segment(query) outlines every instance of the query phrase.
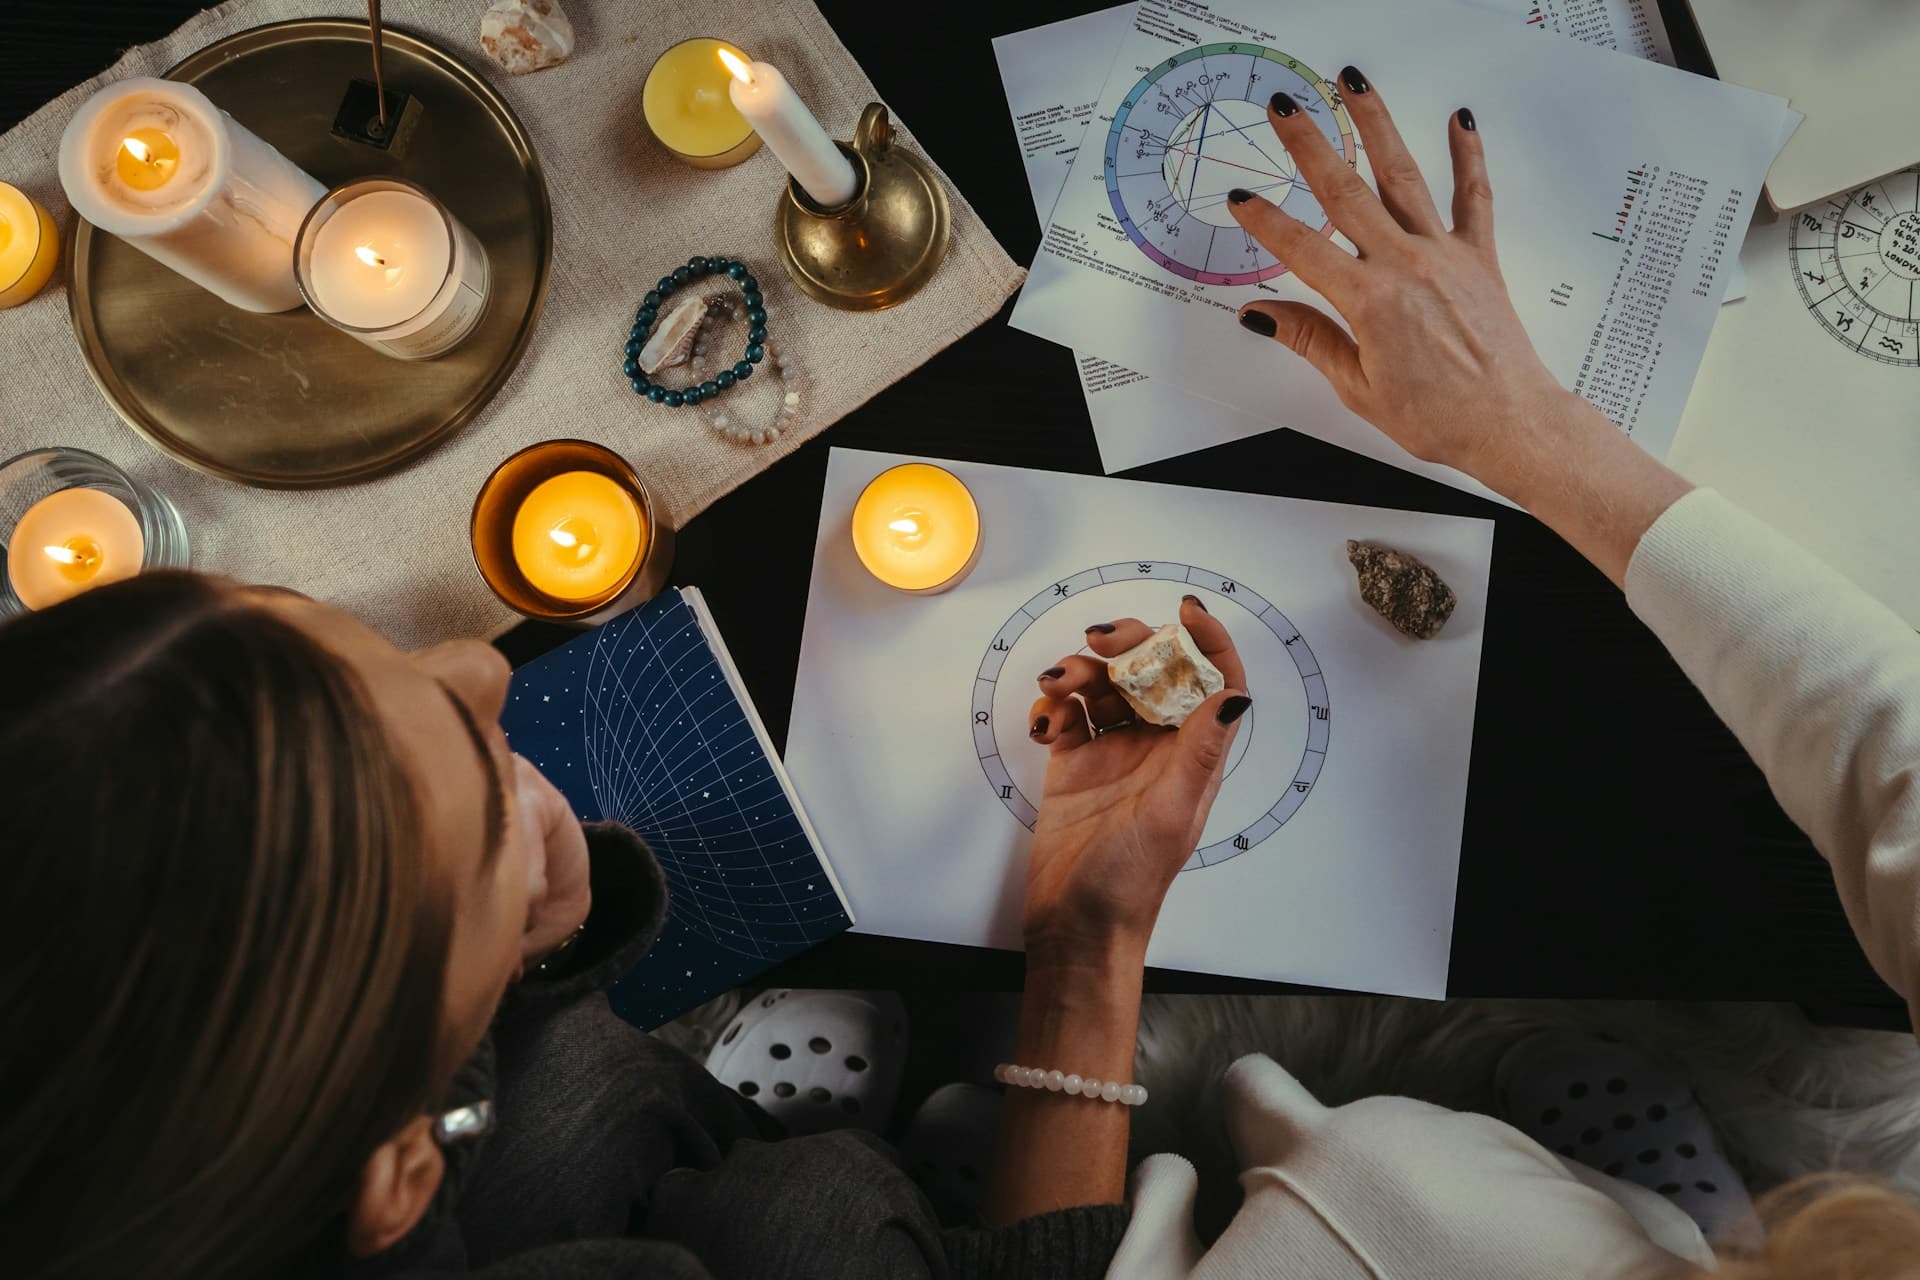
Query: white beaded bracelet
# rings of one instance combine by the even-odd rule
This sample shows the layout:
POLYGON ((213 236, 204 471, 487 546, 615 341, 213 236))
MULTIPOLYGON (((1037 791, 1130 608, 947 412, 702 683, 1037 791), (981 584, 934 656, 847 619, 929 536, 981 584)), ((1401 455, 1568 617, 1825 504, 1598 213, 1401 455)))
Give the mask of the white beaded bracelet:
POLYGON ((1146 1088, 1139 1084, 1100 1080, 1075 1074, 1003 1063, 995 1067, 994 1074, 996 1081, 1010 1086, 1039 1089, 1136 1107, 1144 1104, 1149 1096, 1146 1088))

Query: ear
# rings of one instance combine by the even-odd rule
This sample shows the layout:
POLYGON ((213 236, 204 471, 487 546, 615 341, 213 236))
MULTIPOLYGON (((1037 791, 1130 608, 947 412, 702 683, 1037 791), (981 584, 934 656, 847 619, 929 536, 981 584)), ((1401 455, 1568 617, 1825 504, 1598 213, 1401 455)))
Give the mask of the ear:
POLYGON ((355 1199, 350 1209, 347 1228, 349 1254, 357 1258, 370 1257, 386 1250, 407 1234, 423 1217, 440 1185, 445 1170, 444 1157, 432 1137, 430 1118, 420 1115, 373 1152, 363 1167, 355 1199))

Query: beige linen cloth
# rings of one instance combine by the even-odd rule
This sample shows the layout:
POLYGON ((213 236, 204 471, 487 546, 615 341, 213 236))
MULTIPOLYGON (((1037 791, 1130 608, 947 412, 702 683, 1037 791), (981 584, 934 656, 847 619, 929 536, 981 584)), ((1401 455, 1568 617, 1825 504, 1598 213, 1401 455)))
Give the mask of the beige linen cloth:
MULTIPOLYGON (((350 610, 405 647, 500 631, 516 620, 478 578, 467 543, 470 503, 489 471, 510 453, 541 439, 568 436, 596 439, 630 458, 677 527, 993 315, 1023 276, 952 184, 953 238, 944 266, 922 293, 890 311, 854 315, 811 303, 790 284, 772 256, 772 205, 785 173, 767 149, 728 171, 691 170, 660 148, 635 110, 639 86, 661 50, 690 35, 721 35, 780 68, 833 135, 849 137, 861 107, 879 95, 817 10, 804 0, 565 1, 578 36, 574 56, 560 67, 512 78, 479 51, 480 0, 412 0, 384 6, 391 25, 429 37, 489 78, 523 120, 543 161, 554 210, 554 264, 543 317, 519 368, 491 404, 455 436, 402 470, 357 486, 302 492, 256 490, 196 473, 161 454, 121 422, 90 381, 68 319, 64 269, 43 295, 0 317, 7 353, 0 370, 0 458, 51 444, 93 449, 174 498, 189 526, 196 568, 297 589, 350 610), (669 267, 710 251, 751 259, 767 293, 775 344, 799 365, 804 391, 798 417, 769 445, 738 444, 712 431, 701 410, 670 410, 638 401, 620 373, 621 348, 640 296, 669 267)), ((0 138, 0 175, 48 207, 65 230, 74 220, 55 173, 59 138, 72 113, 103 82, 160 72, 207 44, 250 27, 296 17, 365 16, 358 0, 231 0, 196 17, 163 40, 131 50, 107 73, 64 94, 0 138)), ((756 378, 712 406, 754 421, 771 418, 774 378, 756 378)), ((902 143, 918 148, 896 116, 902 143)))

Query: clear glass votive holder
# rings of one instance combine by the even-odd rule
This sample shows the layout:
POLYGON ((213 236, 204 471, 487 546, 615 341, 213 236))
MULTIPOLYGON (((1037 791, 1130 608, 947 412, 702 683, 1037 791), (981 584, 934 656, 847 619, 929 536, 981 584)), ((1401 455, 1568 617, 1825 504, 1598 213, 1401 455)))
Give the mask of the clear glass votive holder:
POLYGON ((622 456, 599 444, 575 439, 557 439, 529 446, 503 461, 482 485, 472 511, 470 530, 473 557, 484 582, 504 604, 527 617, 541 621, 587 626, 600 624, 654 597, 666 585, 674 557, 675 532, 661 520, 651 494, 633 467, 622 456), (535 490, 550 480, 582 472, 608 479, 638 510, 642 535, 635 557, 613 577, 606 588, 584 598, 571 598, 551 594, 532 581, 515 555, 514 532, 518 516, 535 490))
POLYGON ((191 563, 187 529, 176 507, 164 494, 132 478, 105 458, 84 449, 57 447, 25 452, 0 464, 0 616, 19 615, 100 585, 152 569, 187 568, 191 563), (21 536, 38 545, 21 545, 21 536))
POLYGON ((476 329, 485 315, 490 289, 490 263, 483 245, 446 207, 417 183, 391 178, 361 178, 335 187, 313 206, 300 226, 294 245, 294 277, 301 296, 319 318, 387 356, 404 360, 430 360, 452 351, 476 329), (423 272, 434 282, 430 296, 411 288, 411 278, 423 272))

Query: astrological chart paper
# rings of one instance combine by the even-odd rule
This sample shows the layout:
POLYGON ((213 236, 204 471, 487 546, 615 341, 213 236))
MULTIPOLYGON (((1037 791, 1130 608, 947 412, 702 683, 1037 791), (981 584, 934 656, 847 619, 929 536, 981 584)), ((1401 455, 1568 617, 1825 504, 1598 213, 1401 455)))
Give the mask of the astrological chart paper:
MULTIPOLYGON (((1227 329, 1239 304, 1264 296, 1319 300, 1233 225, 1224 192, 1244 183, 1319 227, 1327 220, 1265 132, 1264 101, 1276 87, 1295 94, 1339 149, 1359 161, 1359 146, 1331 77, 1360 48, 1444 209, 1452 190, 1444 127, 1409 128, 1409 120, 1444 121, 1461 100, 1471 98, 1494 171, 1502 264, 1522 317, 1548 365, 1657 456, 1667 449, 1760 181, 1792 118, 1783 101, 1539 34, 1538 26, 1492 6, 1293 3, 1174 7, 1152 0, 1137 9, 1054 214, 1013 323, 1102 358, 1081 360, 1089 394, 1129 398, 1101 438, 1104 465, 1114 470, 1280 426, 1292 426, 1353 450, 1485 495, 1486 490, 1450 469, 1415 460, 1345 409, 1315 372, 1227 329), (1141 414, 1132 403, 1179 404, 1174 387, 1222 402, 1224 412, 1141 414), (1280 30, 1280 35, 1235 18, 1245 12, 1280 30)), ((1058 162, 1042 139, 1028 163, 1058 162)))
POLYGON ((1743 255, 1751 284, 1749 297, 1724 309, 1669 460, 1697 483, 1710 485, 1838 568, 1916 627, 1920 627, 1920 324, 1920 168, 1913 168, 1785 215, 1750 232, 1743 255))
POLYGON ((1228 774, 1199 843, 1172 887, 1151 941, 1148 963, 1177 969, 1434 998, 1445 992, 1493 532, 1489 521, 962 463, 941 463, 968 485, 980 507, 984 541, 976 569, 952 592, 924 598, 886 588, 859 565, 847 529, 864 485, 904 457, 834 449, 827 473, 786 760, 792 780, 836 865, 862 932, 1018 949, 1026 863, 1048 755, 1026 735, 1038 673, 1083 646, 1087 625, 1129 615, 1155 625, 1176 618, 1181 595, 1193 593, 1226 625, 1246 665, 1253 702, 1229 757, 1228 774), (1449 582, 1460 603, 1435 640, 1410 641, 1361 602, 1345 541, 1375 540, 1421 556, 1449 582))

